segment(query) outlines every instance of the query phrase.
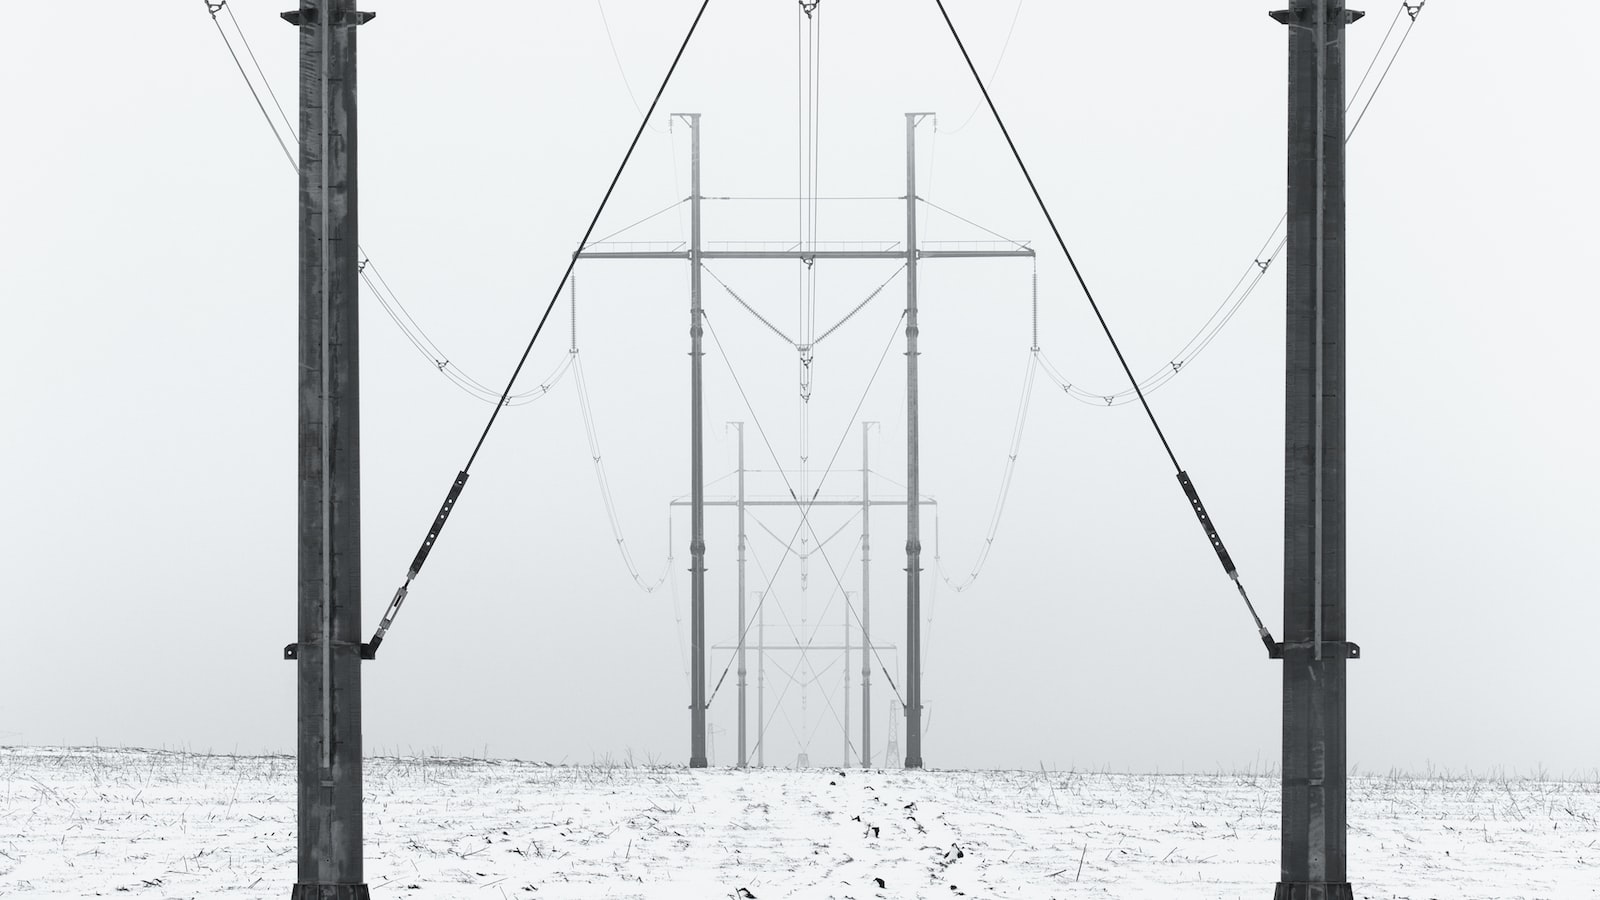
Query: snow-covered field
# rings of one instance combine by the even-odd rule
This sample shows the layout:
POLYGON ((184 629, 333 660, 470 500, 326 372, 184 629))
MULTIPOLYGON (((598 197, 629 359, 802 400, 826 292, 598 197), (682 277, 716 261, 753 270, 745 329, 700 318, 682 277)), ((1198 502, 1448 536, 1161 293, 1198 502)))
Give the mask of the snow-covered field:
MULTIPOLYGON (((498 760, 378 758, 367 767, 367 876, 375 896, 405 898, 728 898, 744 887, 757 898, 975 897, 1269 898, 1277 875, 1278 784, 1272 775, 1124 775, 1033 771, 735 770, 622 765, 557 766, 498 760)), ((0 748, 0 896, 287 897, 295 874, 293 759, 93 748, 0 748)), ((1351 868, 1358 898, 1600 898, 1600 784, 1589 781, 1362 775, 1351 782, 1351 868)))

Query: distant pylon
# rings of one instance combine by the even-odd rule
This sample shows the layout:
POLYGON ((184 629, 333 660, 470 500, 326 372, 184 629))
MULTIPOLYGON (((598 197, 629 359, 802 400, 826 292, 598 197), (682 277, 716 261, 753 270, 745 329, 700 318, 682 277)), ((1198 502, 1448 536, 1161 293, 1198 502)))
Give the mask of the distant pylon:
POLYGON ((901 705, 897 699, 891 697, 890 706, 889 727, 885 760, 888 766, 903 765, 901 760, 898 739, 898 723, 901 712, 901 705))

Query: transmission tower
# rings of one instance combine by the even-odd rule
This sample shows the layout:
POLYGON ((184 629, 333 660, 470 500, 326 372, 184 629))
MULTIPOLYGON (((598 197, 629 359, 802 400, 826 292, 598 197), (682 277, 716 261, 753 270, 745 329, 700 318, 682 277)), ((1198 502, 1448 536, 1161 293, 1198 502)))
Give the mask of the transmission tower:
POLYGON ((901 709, 901 704, 896 698, 890 698, 890 713, 886 757, 892 766, 893 760, 899 757, 898 723, 901 709))
MULTIPOLYGON (((691 361, 690 435, 691 451, 691 725, 690 767, 705 766, 706 674, 704 545, 704 490, 702 440, 702 272, 704 261, 721 259, 786 260, 812 265, 822 260, 875 259, 904 261, 906 274, 907 444, 906 514, 907 518, 906 567, 907 658, 905 676, 907 743, 905 767, 922 768, 921 620, 920 459, 918 357, 919 320, 917 295, 920 261, 931 259, 1034 257, 1034 250, 1024 245, 980 249, 923 247, 918 244, 916 226, 916 128, 930 113, 905 114, 906 157, 905 238, 879 249, 809 245, 762 248, 705 246, 701 230, 701 191, 700 114, 674 114, 688 124, 691 135, 690 243, 666 249, 640 249, 633 245, 610 246, 601 242, 578 251, 579 259, 685 260, 690 265, 691 361)), ((817 504, 789 500, 788 505, 805 508, 817 504)))

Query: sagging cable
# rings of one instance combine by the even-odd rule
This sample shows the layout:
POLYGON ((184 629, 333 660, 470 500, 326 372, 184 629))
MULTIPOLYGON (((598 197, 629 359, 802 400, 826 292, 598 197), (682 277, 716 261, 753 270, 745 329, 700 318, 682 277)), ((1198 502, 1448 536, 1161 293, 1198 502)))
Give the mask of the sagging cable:
POLYGON ((1040 192, 1013 139, 946 8, 944 0, 935 0, 938 9, 1002 135, 1017 165, 1117 359, 1169 459, 1172 463, 1182 486, 1225 569, 1243 597, 1258 627, 1258 632, 1272 654, 1275 647, 1270 635, 1262 624, 1214 527, 1192 483, 1180 464, 1155 415, 1139 382, 1128 363, 1064 238, 1040 192))
POLYGON ((466 483, 471 468, 482 449, 547 323, 555 306, 572 275, 582 250, 589 245, 598 224, 660 101, 703 18, 711 0, 703 0, 675 54, 648 109, 639 124, 578 244, 578 251, 573 253, 513 371, 500 398, 478 438, 466 463, 458 474, 427 536, 408 570, 404 583, 398 589, 373 638, 362 650, 363 658, 372 659, 405 599, 411 582, 416 578, 466 483))

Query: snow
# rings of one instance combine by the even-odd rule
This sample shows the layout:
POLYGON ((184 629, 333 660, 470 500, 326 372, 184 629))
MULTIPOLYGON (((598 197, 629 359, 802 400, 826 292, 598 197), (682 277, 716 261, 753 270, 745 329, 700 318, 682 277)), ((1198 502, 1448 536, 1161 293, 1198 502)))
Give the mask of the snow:
MULTIPOLYGON (((402 898, 726 898, 745 888, 759 900, 778 898, 1265 898, 1277 879, 1278 782, 1273 774, 1147 775, 1044 771, 706 770, 610 763, 576 766, 494 760, 386 757, 367 760, 366 875, 375 896, 402 898)), ((295 877, 294 759, 125 749, 0 747, 0 896, 55 898, 91 896, 286 898, 295 877)), ((1354 777, 1350 784, 1350 867, 1358 898, 1600 898, 1600 785, 1592 781, 1395 775, 1354 777)))

